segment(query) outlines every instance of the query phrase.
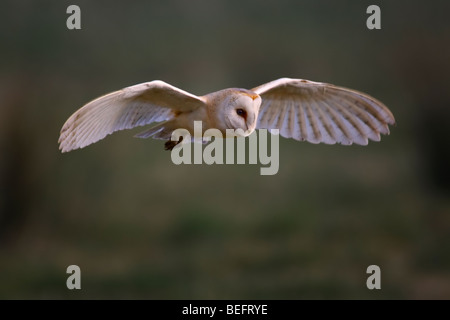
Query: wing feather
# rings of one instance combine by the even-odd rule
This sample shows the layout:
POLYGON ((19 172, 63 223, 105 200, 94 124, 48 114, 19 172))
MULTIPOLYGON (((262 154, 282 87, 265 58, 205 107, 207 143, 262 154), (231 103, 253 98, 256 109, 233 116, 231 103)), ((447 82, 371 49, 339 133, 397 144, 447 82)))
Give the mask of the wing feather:
POLYGON ((314 104, 313 110, 314 110, 318 119, 319 124, 321 124, 321 129, 323 140, 323 142, 327 144, 331 144, 335 143, 336 139, 336 134, 332 124, 328 116, 329 115, 326 115, 324 110, 319 106, 317 101, 313 101, 312 104, 314 104))
POLYGON ((352 134, 345 123, 346 122, 342 114, 338 113, 338 111, 330 106, 329 105, 326 101, 322 101, 321 104, 329 115, 335 128, 339 130, 341 134, 337 137, 336 142, 345 145, 350 145, 352 140, 351 139, 352 134))
POLYGON ((283 122, 280 126, 280 134, 283 136, 291 138, 293 137, 293 129, 295 117, 294 110, 291 106, 292 103, 293 102, 289 101, 284 109, 285 115, 283 122))
POLYGON ((299 129, 299 131, 297 131, 297 140, 305 141, 308 137, 308 130, 306 117, 305 115, 306 111, 302 103, 299 100, 298 105, 299 109, 295 111, 299 112, 297 113, 296 114, 297 118, 297 122, 299 129))
POLYGON ((276 128, 282 128, 284 125, 286 121, 287 115, 287 109, 288 109, 286 105, 281 107, 281 110, 278 117, 277 122, 275 125, 276 128))
POLYGON ((368 143, 364 129, 358 117, 351 113, 348 109, 349 108, 344 106, 339 102, 334 102, 335 107, 343 116, 345 122, 347 122, 347 127, 351 133, 350 137, 353 141, 355 143, 363 145, 367 145, 368 143))
POLYGON ((309 142, 314 143, 318 143, 322 141, 322 136, 319 127, 318 119, 314 116, 313 110, 311 106, 311 103, 306 103, 305 106, 307 116, 307 120, 309 124, 307 127, 308 129, 308 134, 310 137, 309 142))

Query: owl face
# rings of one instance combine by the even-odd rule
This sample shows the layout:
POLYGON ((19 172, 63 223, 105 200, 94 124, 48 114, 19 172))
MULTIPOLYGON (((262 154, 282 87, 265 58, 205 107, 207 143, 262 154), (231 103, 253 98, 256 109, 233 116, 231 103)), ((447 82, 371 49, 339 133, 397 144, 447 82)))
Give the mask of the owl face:
POLYGON ((247 90, 237 90, 228 95, 227 95, 223 101, 221 111, 219 116, 224 120, 225 128, 223 129, 231 129, 235 130, 237 135, 248 136, 255 130, 257 121, 259 108, 261 103, 261 98, 257 94, 247 90))

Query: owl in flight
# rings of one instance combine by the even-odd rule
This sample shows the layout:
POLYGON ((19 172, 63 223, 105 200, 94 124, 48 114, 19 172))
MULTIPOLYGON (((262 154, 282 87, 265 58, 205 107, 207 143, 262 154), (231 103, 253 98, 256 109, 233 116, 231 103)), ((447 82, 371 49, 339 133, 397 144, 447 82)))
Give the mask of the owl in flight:
POLYGON ((197 96, 158 80, 131 86, 95 99, 76 111, 66 122, 61 131, 59 141, 61 151, 66 152, 87 146, 104 138, 113 132, 158 122, 158 124, 137 135, 136 137, 162 139, 167 140, 165 147, 170 150, 181 141, 171 141, 171 135, 174 130, 181 128, 187 129, 193 138, 194 121, 202 121, 203 130, 215 128, 226 134, 226 129, 242 130, 244 136, 250 135, 255 129, 278 129, 281 136, 297 140, 318 143, 350 145, 354 143, 367 146, 369 140, 380 141, 380 134, 389 134, 388 125, 395 124, 394 116, 386 106, 374 98, 361 92, 329 84, 299 79, 281 78, 249 90, 237 88, 225 89, 202 96, 197 96))

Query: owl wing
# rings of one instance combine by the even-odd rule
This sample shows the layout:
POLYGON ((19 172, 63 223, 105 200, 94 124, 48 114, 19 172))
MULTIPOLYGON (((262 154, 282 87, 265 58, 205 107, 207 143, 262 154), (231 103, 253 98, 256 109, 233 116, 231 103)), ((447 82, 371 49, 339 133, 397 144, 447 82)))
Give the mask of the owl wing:
POLYGON ((128 87, 118 91, 107 94, 88 103, 73 114, 65 123, 60 133, 59 142, 61 151, 65 152, 84 147, 100 140, 113 132, 145 125, 155 122, 170 120, 180 113, 194 110, 206 105, 203 99, 161 81, 157 80, 128 87))
POLYGON ((394 116, 386 106, 379 101, 368 95, 357 91, 336 86, 329 84, 297 79, 282 78, 262 85, 251 90, 261 95, 262 100, 257 123, 257 128, 278 129, 283 137, 314 143, 322 143, 331 144, 340 143, 344 145, 350 145, 354 143, 367 146, 369 140, 380 141, 380 133, 389 134, 388 125, 395 124, 394 116))

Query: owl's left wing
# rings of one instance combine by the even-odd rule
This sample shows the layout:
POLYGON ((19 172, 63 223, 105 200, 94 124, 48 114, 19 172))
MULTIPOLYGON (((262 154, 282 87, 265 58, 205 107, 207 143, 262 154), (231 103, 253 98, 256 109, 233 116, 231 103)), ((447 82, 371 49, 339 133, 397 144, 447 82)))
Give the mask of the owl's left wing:
POLYGON ((367 145, 369 140, 380 141, 380 134, 389 134, 388 125, 395 124, 394 116, 386 106, 369 95, 353 90, 328 84, 299 79, 282 78, 262 85, 251 90, 262 96, 262 100, 257 123, 257 129, 278 129, 283 137, 314 143, 318 143, 351 145, 352 143, 367 145))

